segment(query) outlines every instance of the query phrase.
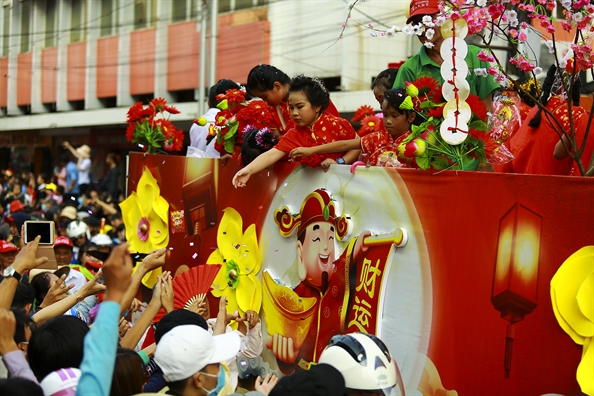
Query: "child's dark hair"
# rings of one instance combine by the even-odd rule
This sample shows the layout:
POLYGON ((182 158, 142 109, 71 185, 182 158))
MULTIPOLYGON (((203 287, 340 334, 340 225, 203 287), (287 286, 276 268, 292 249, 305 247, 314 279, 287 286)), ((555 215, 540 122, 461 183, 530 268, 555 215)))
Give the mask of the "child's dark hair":
POLYGON ((384 96, 384 100, 387 104, 398 112, 404 114, 408 117, 411 113, 415 113, 415 118, 412 124, 417 125, 421 122, 420 118, 417 113, 413 110, 404 110, 399 107, 404 101, 407 97, 406 90, 402 88, 397 89, 391 89, 385 92, 384 96))
POLYGON ((238 89, 242 88, 237 83, 231 80, 227 79, 221 79, 214 85, 210 88, 208 98, 211 107, 215 107, 221 102, 216 99, 216 96, 220 94, 224 94, 227 90, 238 89))
POLYGON ((253 127, 248 127, 246 130, 242 146, 241 159, 244 166, 248 165, 260 155, 274 147, 278 143, 278 139, 268 128, 260 129, 253 127))
POLYGON ((330 101, 329 93, 323 84, 321 80, 303 75, 299 75, 291 79, 289 91, 289 94, 302 91, 312 106, 321 106, 321 110, 322 112, 328 108, 330 101))
MULTIPOLYGON (((550 98, 551 91, 555 80, 558 74, 556 65, 554 63, 549 69, 546 77, 543 83, 542 88, 542 92, 541 101, 542 105, 546 106, 550 98)), ((579 78, 573 83, 572 94, 573 106, 579 106, 580 100, 581 80, 579 78)), ((537 128, 540 126, 542 118, 542 109, 539 109, 535 116, 528 124, 530 127, 537 128)), ((560 76, 563 79, 561 71, 560 76)))
POLYGON ((283 85, 291 83, 289 76, 277 68, 273 66, 265 64, 261 64, 256 66, 249 72, 247 82, 247 90, 251 93, 255 90, 261 92, 270 90, 274 87, 274 83, 278 82, 283 85))
POLYGON ((531 107, 535 107, 536 103, 528 94, 537 99, 541 94, 541 88, 539 82, 534 78, 525 78, 519 80, 516 84, 520 89, 514 89, 517 91, 520 98, 522 102, 531 107))
POLYGON ((393 68, 389 68, 379 73, 373 81, 371 87, 372 91, 376 86, 385 89, 383 90, 388 90, 392 89, 395 80, 399 69, 393 68))

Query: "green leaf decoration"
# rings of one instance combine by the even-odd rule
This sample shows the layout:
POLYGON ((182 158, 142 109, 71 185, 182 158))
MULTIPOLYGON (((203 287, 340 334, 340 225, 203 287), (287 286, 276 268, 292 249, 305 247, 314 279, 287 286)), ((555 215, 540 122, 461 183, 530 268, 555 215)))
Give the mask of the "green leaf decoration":
POLYGON ((436 157, 431 163, 431 165, 434 169, 441 170, 448 168, 450 165, 447 159, 447 158, 440 157, 436 157))
POLYGON ((424 155, 423 156, 417 157, 415 159, 417 164, 421 169, 425 170, 430 168, 431 164, 430 159, 428 156, 424 155))
POLYGON ((480 120, 475 120, 477 121, 473 121, 469 126, 471 128, 483 131, 487 131, 487 124, 484 122, 480 120))
POLYGON ((227 140, 228 140, 235 135, 238 129, 238 122, 234 122, 230 127, 228 132, 225 134, 224 139, 227 140))
POLYGON ((234 144, 234 140, 230 140, 232 139, 228 140, 225 140, 224 143, 224 147, 227 152, 231 154, 232 152, 233 154, 234 144))

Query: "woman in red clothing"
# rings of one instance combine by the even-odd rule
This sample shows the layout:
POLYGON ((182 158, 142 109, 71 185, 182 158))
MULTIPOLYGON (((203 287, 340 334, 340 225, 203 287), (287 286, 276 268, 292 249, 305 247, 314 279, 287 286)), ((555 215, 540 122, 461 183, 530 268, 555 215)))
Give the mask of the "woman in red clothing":
MULTIPOLYGON (((559 127, 555 121, 541 109, 534 107, 528 115, 526 121, 510 140, 510 148, 515 157, 511 164, 515 173, 554 175, 570 175, 572 171, 572 162, 571 158, 556 159, 553 155, 557 144, 560 140, 558 131, 559 127)), ((570 122, 568 112, 568 107, 561 82, 563 72, 558 73, 557 69, 554 64, 549 70, 543 86, 543 95, 541 99, 547 110, 552 113, 556 120, 566 132, 570 131, 570 122)), ((583 136, 588 118, 587 112, 579 106, 580 79, 576 79, 573 85, 573 99, 572 115, 576 136, 583 136)))
MULTIPOLYGON (((291 118, 287 96, 290 86, 290 80, 289 76, 274 66, 264 64, 260 64, 252 69, 248 75, 247 84, 247 88, 250 94, 263 100, 271 107, 270 112, 277 123, 274 131, 279 136, 284 134, 289 130, 296 126, 295 122, 291 118)), ((332 102, 330 101, 326 111, 332 115, 340 118, 340 115, 332 102)))
MULTIPOLYGON (((291 116, 297 126, 287 132, 276 146, 258 157, 246 167, 237 172, 233 179, 233 186, 238 187, 244 187, 252 174, 256 173, 277 162, 297 147, 310 147, 341 140, 355 139, 356 134, 353 128, 347 120, 331 115, 325 111, 329 104, 329 94, 319 79, 303 76, 296 76, 291 81, 288 93, 291 116)), ((332 164, 350 164, 358 158, 359 149, 346 152, 311 156, 299 159, 302 163, 314 167, 322 166, 325 170, 332 164)))
POLYGON ((379 161, 380 157, 392 155, 395 158, 398 152, 398 145, 411 133, 410 129, 418 115, 412 110, 400 110, 400 106, 407 97, 405 89, 394 89, 387 91, 383 94, 382 107, 384 118, 385 129, 366 135, 360 139, 344 140, 313 147, 299 147, 292 150, 290 155, 293 160, 321 153, 343 152, 347 150, 362 149, 362 153, 368 155, 369 163, 373 166, 380 165, 379 161))

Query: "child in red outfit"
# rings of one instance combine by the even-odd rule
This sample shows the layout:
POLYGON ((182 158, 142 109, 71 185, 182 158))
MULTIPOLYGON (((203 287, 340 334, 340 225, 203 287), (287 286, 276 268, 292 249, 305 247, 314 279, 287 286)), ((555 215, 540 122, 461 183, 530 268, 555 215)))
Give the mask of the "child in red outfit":
MULTIPOLYGON (((233 186, 238 187, 244 187, 252 174, 257 173, 285 157, 295 148, 321 145, 339 140, 355 139, 356 133, 348 121, 331 115, 326 112, 329 104, 329 94, 320 81, 311 77, 297 76, 291 80, 289 91, 289 104, 291 115, 297 126, 289 130, 280 140, 276 146, 258 157, 246 167, 237 172, 233 179, 233 186)), ((358 158, 359 149, 351 150, 338 150, 331 154, 320 155, 301 160, 304 164, 314 167, 320 166, 326 170, 332 164, 350 164, 358 158)))
POLYGON ((393 153, 394 158, 398 151, 397 146, 411 133, 410 128, 416 122, 417 114, 411 110, 401 110, 400 106, 406 98, 406 93, 404 89, 394 89, 386 92, 382 104, 382 108, 384 116, 385 131, 380 131, 369 134, 360 139, 345 140, 317 146, 313 147, 299 147, 292 150, 290 155, 292 159, 296 159, 322 153, 326 153, 343 152, 349 150, 361 149, 363 154, 367 154, 369 163, 374 166, 377 166, 381 155, 385 153, 393 153))

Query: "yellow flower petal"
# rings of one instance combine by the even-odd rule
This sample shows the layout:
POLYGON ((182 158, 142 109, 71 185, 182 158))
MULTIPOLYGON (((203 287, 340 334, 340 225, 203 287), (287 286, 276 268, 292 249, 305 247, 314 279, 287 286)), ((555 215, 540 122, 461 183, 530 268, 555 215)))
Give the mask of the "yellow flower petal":
POLYGON ((222 264, 222 267, 215 278, 212 287, 213 287, 212 294, 216 297, 221 297, 224 290, 228 287, 226 274, 226 270, 223 257, 220 253, 219 248, 211 254, 207 260, 206 264, 222 264))
POLYGON ((158 280, 158 278, 162 273, 162 268, 160 267, 156 269, 151 271, 144 276, 142 280, 142 284, 148 288, 151 289, 153 288, 158 280))
POLYGON ((142 197, 138 201, 139 206, 141 214, 145 217, 147 217, 151 210, 156 199, 160 194, 160 190, 158 185, 155 179, 149 170, 145 167, 143 174, 138 182, 136 191, 139 197, 142 197))
POLYGON ((149 238, 144 242, 139 239, 138 234, 138 225, 142 216, 139 208, 137 204, 139 200, 137 195, 134 191, 127 199, 120 204, 123 215, 123 220, 125 224, 126 234, 126 238, 130 245, 130 250, 135 252, 148 253, 153 250, 149 238))
POLYGON ((230 314, 232 314, 236 312, 236 311, 240 311, 240 313, 242 313, 237 303, 236 296, 236 292, 230 288, 228 288, 223 292, 223 296, 225 296, 227 300, 227 307, 226 312, 230 314))
POLYGON ((253 310, 259 313, 262 301, 262 288, 258 279, 252 275, 240 277, 238 286, 236 290, 236 296, 238 305, 244 312, 248 310, 253 310))
POLYGON ((169 241, 168 224, 162 221, 160 217, 153 211, 149 212, 148 220, 150 225, 149 230, 149 240, 152 246, 152 250, 156 250, 167 246, 169 241))
POLYGON ((238 262, 242 275, 257 274, 261 268, 261 264, 255 224, 253 224, 248 227, 243 236, 240 244, 238 262))
MULTIPOLYGON (((587 317, 583 315, 577 303, 576 298, 578 291, 584 280, 590 276, 594 271, 594 246, 588 246, 579 250, 568 258, 559 268, 551 281, 551 290, 554 290, 554 298, 553 305, 556 305, 559 315, 568 326, 576 333, 583 337, 594 337, 594 322, 590 321, 587 317)), ((559 322, 562 328, 571 335, 561 320, 559 322)))
POLYGON ((217 245, 223 256, 227 261, 233 260, 237 261, 239 254, 239 249, 235 247, 241 244, 242 234, 242 219, 240 214, 233 208, 226 208, 218 228, 217 237, 217 245))
POLYGON ((581 312, 590 321, 594 322, 594 272, 589 275, 579 288, 576 298, 581 312))
POLYGON ((168 224, 168 218, 169 204, 163 197, 159 195, 156 199, 154 204, 153 205, 153 209, 156 214, 160 217, 162 221, 168 224))
POLYGON ((594 395, 594 377, 593 373, 594 363, 594 343, 590 337, 584 344, 584 352, 580 363, 577 370, 576 376, 582 392, 588 395, 594 395))
MULTIPOLYGON (((150 272, 143 277, 142 282, 145 286, 151 289, 153 288, 156 283, 158 276, 162 274, 162 270, 160 267, 150 272)), ((140 266, 140 262, 136 264, 136 265, 133 269, 132 274, 133 274, 137 271, 140 266)))

